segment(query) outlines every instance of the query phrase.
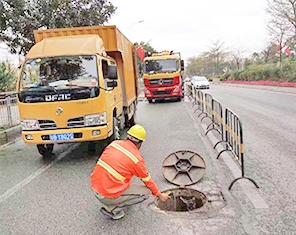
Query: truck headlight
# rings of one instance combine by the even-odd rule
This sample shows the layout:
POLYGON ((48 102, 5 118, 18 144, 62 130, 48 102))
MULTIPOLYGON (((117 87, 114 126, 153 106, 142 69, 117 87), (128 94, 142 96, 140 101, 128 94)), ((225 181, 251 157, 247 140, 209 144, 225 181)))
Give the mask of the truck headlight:
POLYGON ((147 89, 145 87, 145 94, 147 95, 151 95, 151 92, 147 89))
POLYGON ((30 119, 22 119, 21 122, 22 130, 38 130, 40 128, 38 120, 30 119))
POLYGON ((175 93, 179 91, 179 86, 178 86, 174 88, 173 93, 175 93))
POLYGON ((84 122, 85 126, 90 126, 101 125, 106 124, 106 112, 104 112, 102 113, 94 114, 90 115, 86 115, 85 118, 84 122))

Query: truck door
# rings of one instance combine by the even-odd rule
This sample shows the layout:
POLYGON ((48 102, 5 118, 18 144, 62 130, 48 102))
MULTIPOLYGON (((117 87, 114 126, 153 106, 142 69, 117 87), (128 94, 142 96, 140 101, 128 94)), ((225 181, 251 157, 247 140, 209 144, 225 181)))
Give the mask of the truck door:
POLYGON ((108 76, 108 65, 112 64, 116 64, 112 61, 106 60, 107 59, 102 59, 101 63, 102 67, 102 72, 104 80, 104 86, 106 94, 106 105, 108 108, 108 109, 107 113, 112 112, 115 107, 117 111, 117 116, 119 116, 122 112, 122 104, 123 106, 122 99, 122 95, 121 82, 119 78, 117 81, 117 87, 113 88, 111 88, 107 86, 108 76))

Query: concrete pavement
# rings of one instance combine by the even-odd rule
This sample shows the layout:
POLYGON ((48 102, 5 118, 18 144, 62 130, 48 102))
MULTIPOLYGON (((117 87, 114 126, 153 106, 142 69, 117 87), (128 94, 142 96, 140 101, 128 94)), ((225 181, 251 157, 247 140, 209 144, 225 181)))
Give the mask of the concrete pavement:
POLYGON ((21 125, 18 125, 13 127, 0 131, 0 147, 4 145, 12 143, 16 140, 20 138, 21 134, 21 125))

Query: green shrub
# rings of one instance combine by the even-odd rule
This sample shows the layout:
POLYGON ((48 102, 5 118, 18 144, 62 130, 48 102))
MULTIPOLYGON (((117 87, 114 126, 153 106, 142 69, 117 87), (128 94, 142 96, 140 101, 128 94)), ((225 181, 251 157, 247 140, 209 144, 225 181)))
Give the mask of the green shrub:
POLYGON ((268 80, 272 78, 273 76, 273 71, 269 69, 266 68, 262 70, 263 81, 264 80, 268 80))
MULTIPOLYGON (((227 74, 220 75, 221 80, 232 80, 251 81, 255 81, 262 80, 269 81, 296 82, 296 61, 287 60, 282 63, 280 67, 278 63, 251 64, 251 62, 245 63, 246 67, 240 70, 233 70, 226 73, 227 74)), ((216 74, 215 77, 219 77, 216 74)))
POLYGON ((291 64, 286 64, 282 66, 282 69, 283 73, 287 73, 287 74, 292 71, 292 67, 291 64))
POLYGON ((296 62, 294 61, 285 61, 287 62, 283 63, 281 67, 278 67, 276 63, 260 64, 259 65, 249 64, 246 68, 242 70, 238 70, 231 72, 229 76, 227 77, 230 79, 236 80, 251 81, 266 80, 271 81, 279 81, 296 82, 296 62))
POLYGON ((222 75, 221 74, 221 79, 219 80, 230 80, 231 78, 231 73, 226 73, 222 75))
POLYGON ((10 91, 14 90, 16 81, 16 74, 14 70, 12 69, 10 65, 5 63, 6 62, 0 62, 0 92, 10 91))
POLYGON ((236 80, 244 80, 240 78, 240 74, 244 71, 242 70, 237 70, 233 72, 233 79, 236 80))

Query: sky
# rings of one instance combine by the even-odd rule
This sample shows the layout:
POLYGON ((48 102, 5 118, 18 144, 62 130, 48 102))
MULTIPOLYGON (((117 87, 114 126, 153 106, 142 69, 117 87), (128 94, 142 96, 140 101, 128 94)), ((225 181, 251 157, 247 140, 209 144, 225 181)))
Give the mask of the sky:
MULTIPOLYGON (((142 41, 147 42, 158 51, 169 50, 181 53, 182 59, 186 60, 191 57, 198 56, 203 52, 207 51, 213 46, 213 42, 224 42, 225 48, 242 48, 245 52, 244 56, 248 56, 255 52, 259 52, 265 49, 268 41, 268 36, 266 24, 267 20, 266 10, 267 4, 267 0, 184 0, 180 1, 168 0, 108 0, 117 8, 116 12, 105 25, 116 25, 121 32, 133 42, 138 42, 142 41), (144 22, 138 23, 140 21, 144 22)), ((9 55, 4 45, 0 44, 0 60, 7 58, 14 63, 18 63, 17 57, 9 55)))
POLYGON ((0 43, 0 61, 6 61, 8 60, 10 64, 12 64, 16 66, 16 68, 19 64, 19 60, 17 55, 13 55, 9 53, 9 49, 8 48, 4 43, 0 43))
POLYGON ((213 46, 213 42, 224 42, 225 48, 242 48, 245 52, 245 56, 249 56, 254 52, 260 52, 265 49, 268 41, 268 36, 266 24, 267 20, 266 10, 267 4, 267 0, 186 0, 179 1, 159 0, 151 0, 147 1, 139 0, 108 0, 118 8, 116 12, 107 23, 111 25, 117 25, 120 31, 126 35, 133 42, 138 42, 142 41, 147 42, 158 51, 167 50, 171 50, 181 53, 182 58, 186 61, 189 57, 198 56, 203 52, 207 51, 213 46))

